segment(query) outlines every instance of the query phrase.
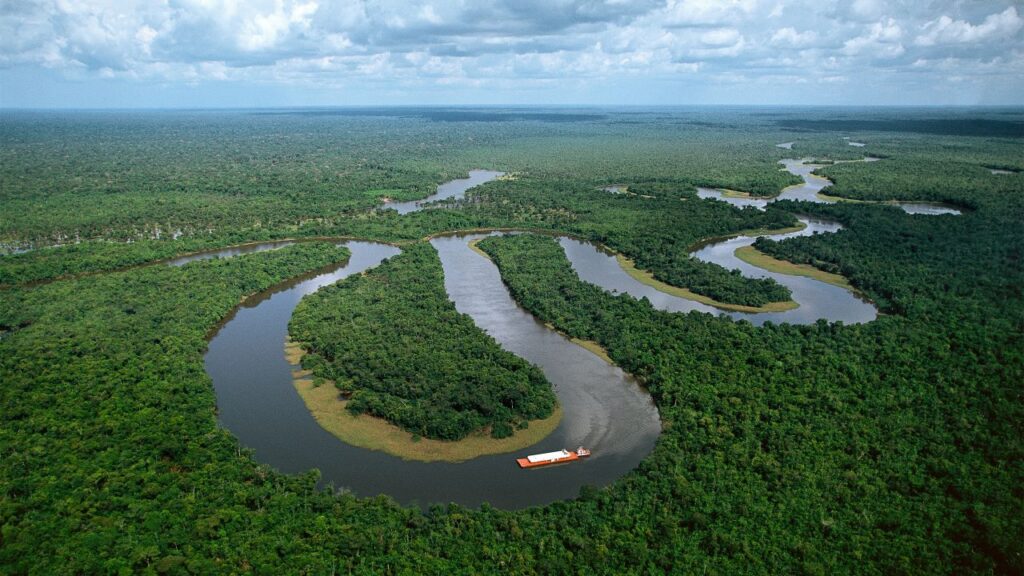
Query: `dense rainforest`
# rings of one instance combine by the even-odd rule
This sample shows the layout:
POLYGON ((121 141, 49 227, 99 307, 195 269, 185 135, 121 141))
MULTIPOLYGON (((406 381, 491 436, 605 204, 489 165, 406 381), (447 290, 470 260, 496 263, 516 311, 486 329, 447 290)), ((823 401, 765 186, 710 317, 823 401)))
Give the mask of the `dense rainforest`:
POLYGON ((446 294, 440 260, 431 244, 420 242, 406 246, 401 254, 362 275, 354 276, 307 297, 296 308, 289 327, 290 336, 307 350, 302 362, 315 376, 333 381, 347 400, 346 409, 355 414, 366 413, 383 418, 418 436, 455 441, 486 428, 494 438, 508 437, 531 421, 551 416, 556 400, 549 383, 539 368, 502 349, 495 340, 477 328, 469 316, 459 313, 446 294))
MULTIPOLYGON (((682 519, 679 531, 710 528, 706 539, 687 550, 697 556, 703 546, 743 557, 752 537, 803 555, 811 541, 822 545, 803 561, 773 566, 772 571, 860 572, 862 558, 879 562, 872 570, 907 572, 1019 571, 1020 491, 1006 488, 1022 477, 1020 382, 1024 381, 1023 317, 1018 306, 980 332, 974 327, 980 305, 996 305, 1007 289, 1020 288, 1024 275, 1018 267, 1012 277, 974 287, 971 274, 936 298, 932 286, 944 271, 924 266, 907 282, 888 287, 901 299, 926 299, 930 304, 865 325, 764 326, 719 321, 699 312, 682 315, 661 312, 628 296, 615 296, 579 281, 557 243, 546 237, 526 235, 487 239, 479 245, 495 259, 510 290, 524 307, 572 336, 599 341, 618 364, 643 378, 660 405, 671 450, 659 451, 654 459, 681 484, 667 484, 655 501, 667 517, 682 519), (718 522, 725 517, 742 518, 742 527, 718 522), (950 307, 941 315, 935 306, 950 307)), ((850 260, 869 259, 871 240, 850 242, 850 260)), ((878 230, 862 224, 849 234, 871 238, 878 230)), ((959 258, 946 252, 946 265, 959 258)), ((692 541, 680 539, 680 553, 692 541)))
MULTIPOLYGON (((168 113, 4 113, 0 118, 0 242, 28 252, 0 257, 0 570, 8 574, 418 573, 798 573, 1019 573, 1024 571, 1024 442, 1021 385, 1024 380, 1024 226, 1024 175, 990 173, 989 167, 1021 169, 1024 134, 1013 133, 1024 111, 942 110, 754 109, 600 111, 574 115, 568 120, 434 121, 428 116, 222 112, 168 113), (292 476, 270 469, 218 424, 215 397, 202 363, 207 337, 245 296, 346 258, 345 251, 314 241, 274 251, 172 267, 138 265, 196 250, 272 238, 347 235, 405 243, 442 230, 497 226, 566 232, 614 247, 663 277, 703 238, 795 223, 794 214, 821 214, 844 222, 845 231, 757 245, 769 254, 843 273, 885 313, 868 324, 752 325, 704 314, 671 314, 579 281, 556 242, 539 234, 483 241, 519 304, 566 334, 599 342, 618 365, 646 381, 664 422, 655 451, 633 472, 605 486, 584 489, 576 499, 518 511, 438 504, 426 510, 398 506, 392 499, 318 489, 316 471, 292 476), (763 213, 696 198, 694 186, 721 187, 768 195, 795 181, 775 163, 782 158, 856 159, 866 154, 884 159, 870 164, 838 164, 820 170, 837 182, 828 193, 866 199, 943 200, 967 208, 963 216, 912 216, 888 206, 779 203, 763 213), (376 208, 379 197, 420 198, 442 181, 476 167, 504 170, 515 177, 473 190, 467 200, 404 216, 376 208), (993 135, 948 132, 976 118, 1003 123, 993 135), (608 194, 602 187, 626 184, 644 195, 608 194), (851 148, 843 136, 868 145, 851 148)), ((729 297, 776 298, 770 286, 724 277, 729 297)), ((682 264, 678 283, 726 273, 689 270, 682 264)))
POLYGON ((15 246, 62 246, 11 256, 0 270, 0 284, 15 284, 119 268, 181 253, 248 241, 290 237, 345 236, 408 240, 451 229, 516 225, 574 231, 619 250, 664 281, 725 302, 754 306, 788 299, 788 290, 770 280, 748 280, 717 266, 689 258, 687 247, 704 238, 744 229, 788 226, 796 222, 789 214, 738 213, 703 203, 677 204, 697 186, 728 187, 769 193, 799 181, 773 165, 785 152, 747 139, 727 140, 713 125, 665 123, 661 113, 651 113, 649 121, 628 125, 634 139, 627 148, 613 136, 623 128, 613 123, 572 116, 565 122, 504 122, 496 133, 492 124, 437 122, 413 119, 396 122, 373 117, 297 114, 286 114, 86 114, 69 125, 61 115, 14 114, 5 119, 5 146, 0 151, 0 183, 9 213, 0 216, 0 240, 15 246), (480 165, 505 170, 516 178, 483 187, 501 191, 502 200, 472 211, 435 210, 398 219, 392 211, 374 209, 383 197, 401 200, 426 195, 431 187, 480 165), (602 186, 622 180, 666 186, 676 192, 659 201, 637 202, 600 191, 602 186), (110 239, 131 240, 132 244, 112 244, 110 239), (749 159, 743 166, 734 166, 737 157, 749 159), (61 149, 48 148, 58 138, 61 149), (677 225, 685 218, 692 226, 677 225))

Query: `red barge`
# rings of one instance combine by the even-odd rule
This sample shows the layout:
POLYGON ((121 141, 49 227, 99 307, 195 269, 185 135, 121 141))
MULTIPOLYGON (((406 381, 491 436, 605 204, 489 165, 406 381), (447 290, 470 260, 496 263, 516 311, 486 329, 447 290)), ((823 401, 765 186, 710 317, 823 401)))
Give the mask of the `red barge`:
POLYGON ((531 455, 524 458, 518 458, 517 462, 521 468, 530 468, 574 461, 591 455, 591 451, 586 449, 581 446, 574 451, 562 450, 553 452, 531 455))

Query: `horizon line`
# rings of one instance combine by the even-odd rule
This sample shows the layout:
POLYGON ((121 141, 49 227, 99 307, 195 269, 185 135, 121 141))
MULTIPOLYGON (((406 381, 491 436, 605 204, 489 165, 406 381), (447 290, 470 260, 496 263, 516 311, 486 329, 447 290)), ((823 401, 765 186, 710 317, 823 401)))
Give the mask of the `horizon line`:
POLYGON ((409 104, 351 104, 239 106, 147 106, 125 107, 79 106, 51 106, 43 107, 21 106, 4 106, 0 103, 0 112, 39 111, 118 111, 122 112, 165 111, 222 111, 263 110, 330 109, 399 109, 462 108, 472 109, 497 108, 509 109, 520 108, 575 108, 579 109, 654 108, 660 109, 679 108, 870 108, 874 109, 895 108, 929 108, 933 109, 952 108, 966 109, 973 108, 1024 108, 1024 103, 982 104, 917 104, 913 103, 899 104, 807 104, 747 104, 725 103, 721 104, 701 103, 679 104, 619 104, 573 103, 545 104, 547 103, 471 104, 407 103, 409 104))

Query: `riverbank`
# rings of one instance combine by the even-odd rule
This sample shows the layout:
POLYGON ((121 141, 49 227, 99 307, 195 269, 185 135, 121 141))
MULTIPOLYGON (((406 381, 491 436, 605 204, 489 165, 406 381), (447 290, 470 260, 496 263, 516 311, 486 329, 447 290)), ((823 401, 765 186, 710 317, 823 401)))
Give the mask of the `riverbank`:
POLYGON ((774 198, 776 196, 767 196, 755 195, 748 192, 725 188, 717 188, 716 191, 720 192, 723 197, 731 198, 754 199, 758 200, 762 199, 766 200, 774 198))
POLYGON ((488 430, 481 430, 462 440, 446 441, 418 437, 386 420, 365 414, 355 415, 350 413, 333 382, 323 381, 317 386, 309 370, 301 370, 301 359, 304 353, 299 344, 290 341, 285 344, 285 357, 293 367, 293 385, 317 423, 324 429, 347 444, 367 449, 381 451, 406 460, 426 462, 461 462, 482 456, 512 452, 531 446, 551 434, 561 422, 563 412, 560 404, 556 406, 551 416, 545 419, 530 421, 528 429, 516 430, 512 436, 500 439, 491 438, 488 430))
POLYGON ((787 261, 776 259, 758 250, 752 246, 743 246, 734 252, 737 258, 747 263, 771 272, 795 276, 804 276, 849 290, 856 293, 857 291, 846 278, 840 275, 827 272, 806 264, 797 264, 787 261))
POLYGON ((656 279, 652 273, 638 268, 632 260, 616 252, 615 257, 622 269, 631 277, 643 284, 670 295, 690 300, 724 310, 749 313, 780 312, 795 309, 800 305, 796 302, 791 300, 783 302, 774 302, 758 307, 734 304, 723 303, 706 296, 698 294, 687 289, 673 286, 656 279))
MULTIPOLYGON (((551 330, 557 332, 575 344, 587 350, 597 356, 610 365, 616 365, 603 347, 595 341, 579 339, 568 335, 560 331, 549 323, 545 323, 546 327, 551 330)), ((483 238, 469 241, 468 245, 471 250, 485 258, 491 260, 491 256, 479 248, 478 244, 483 238)))
POLYGON ((597 356, 610 365, 616 365, 608 354, 605 348, 595 341, 589 340, 585 340, 573 337, 563 334, 572 342, 589 351, 597 356))
MULTIPOLYGON (((661 292, 724 310, 749 313, 782 312, 798 308, 799 304, 794 301, 774 302, 758 307, 726 303, 698 294, 687 289, 674 286, 655 279, 653 273, 638 268, 634 261, 622 254, 603 245, 599 245, 600 249, 613 254, 624 271, 636 280, 661 292)), ((768 234, 784 234, 803 230, 806 226, 802 224, 795 226, 776 230, 754 229, 745 230, 724 236, 706 239, 694 245, 690 250, 692 252, 704 245, 740 236, 756 236, 768 234)), ((580 340, 579 344, 611 363, 602 349, 595 343, 580 340)), ((589 240, 569 234, 547 231, 537 231, 537 233, 558 237, 565 236, 586 242, 589 240)), ((484 233, 499 231, 504 232, 535 232, 531 230, 517 229, 479 229, 475 232, 484 233)), ((480 240, 474 240, 468 244, 473 251, 489 259, 489 256, 476 245, 480 240)))

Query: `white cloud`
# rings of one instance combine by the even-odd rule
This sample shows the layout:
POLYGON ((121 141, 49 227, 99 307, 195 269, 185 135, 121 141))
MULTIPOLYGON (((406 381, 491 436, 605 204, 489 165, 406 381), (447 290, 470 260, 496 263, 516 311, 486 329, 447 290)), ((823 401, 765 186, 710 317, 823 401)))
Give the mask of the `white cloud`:
POLYGON ((955 20, 945 15, 924 25, 924 32, 915 39, 915 44, 922 46, 932 46, 938 44, 976 43, 994 39, 1007 38, 1017 33, 1024 25, 1024 20, 1018 14, 1015 6, 1010 6, 1001 12, 987 16, 981 24, 973 25, 963 20, 955 20))
POLYGON ((312 17, 318 9, 318 4, 314 2, 286 4, 283 0, 277 0, 273 12, 255 14, 250 18, 243 22, 238 39, 238 44, 243 50, 250 51, 264 50, 275 47, 293 28, 300 29, 308 28, 312 17))
POLYGON ((422 7, 419 14, 420 18, 425 21, 435 25, 442 24, 443 20, 441 18, 436 12, 433 6, 428 4, 422 7))
POLYGON ((880 18, 884 13, 887 7, 887 3, 883 0, 855 0, 850 6, 852 14, 857 17, 868 20, 872 20, 880 18))
POLYGON ((703 25, 729 23, 733 22, 738 18, 752 14, 759 5, 759 0, 668 0, 666 5, 659 17, 663 23, 671 26, 686 25, 703 25))
POLYGON ((867 34, 852 38, 844 42, 841 52, 848 56, 864 55, 874 58, 894 58, 903 55, 906 50, 900 41, 903 34, 902 27, 892 18, 888 18, 882 21, 872 24, 867 34))
POLYGON ((798 33, 794 27, 787 27, 778 30, 773 34, 770 41, 773 46, 787 46, 796 48, 800 48, 812 45, 818 40, 818 34, 813 30, 809 30, 798 33))
POLYGON ((741 38, 739 31, 733 28, 718 28, 703 33, 700 37, 700 42, 707 46, 734 46, 741 38))
POLYGON ((140 47, 145 53, 149 54, 150 50, 150 46, 158 34, 156 30, 147 25, 144 25, 136 31, 134 38, 138 42, 140 47))
POLYGON ((1014 0, 933 0, 928 3, 876 0, 463 0, 413 2, 407 0, 15 0, 0 6, 0 68, 31 67, 61 70, 74 79, 107 78, 196 83, 205 80, 277 83, 300 82, 313 86, 351 86, 358 82, 402 86, 415 82, 500 88, 522 81, 541 87, 615 77, 670 79, 681 76, 767 83, 790 77, 821 83, 840 77, 851 83, 905 70, 917 78, 941 73, 937 62, 954 58, 966 78, 1015 77, 1020 84, 1024 21, 1014 0), (1000 67, 987 66, 999 58, 1000 67))

